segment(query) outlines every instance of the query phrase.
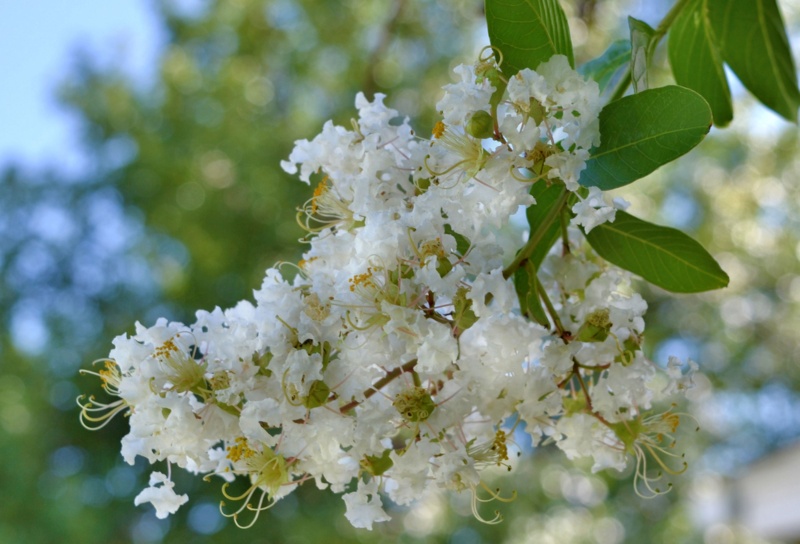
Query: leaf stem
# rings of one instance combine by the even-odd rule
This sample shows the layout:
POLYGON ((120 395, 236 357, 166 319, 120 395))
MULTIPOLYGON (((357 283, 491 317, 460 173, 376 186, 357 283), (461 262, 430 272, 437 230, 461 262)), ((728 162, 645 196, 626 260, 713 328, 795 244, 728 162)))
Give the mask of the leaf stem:
POLYGON ((652 39, 657 43, 662 39, 682 11, 692 0, 678 0, 675 4, 665 16, 655 30, 652 39))
POLYGON ((623 97, 627 89, 630 85, 632 80, 630 64, 615 88, 609 99, 609 102, 613 102, 623 97))
POLYGON ((581 374, 580 369, 580 363, 573 357, 574 364, 573 367, 573 373, 577 379, 583 392, 586 402, 586 407, 590 415, 591 415, 610 428, 614 429, 609 422, 598 412, 594 409, 589 391, 581 374))
POLYGON ((562 256, 566 256, 571 252, 570 248, 568 231, 568 227, 569 221, 568 214, 565 208, 560 215, 561 230, 562 240, 562 256))

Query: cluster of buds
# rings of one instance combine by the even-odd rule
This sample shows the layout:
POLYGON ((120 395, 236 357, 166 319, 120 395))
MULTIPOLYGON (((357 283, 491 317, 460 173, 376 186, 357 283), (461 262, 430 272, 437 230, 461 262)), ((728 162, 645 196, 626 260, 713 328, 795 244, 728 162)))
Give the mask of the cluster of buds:
MULTIPOLYGON (((582 231, 614 218, 615 204, 607 204, 599 190, 582 190, 577 181, 593 146, 599 145, 597 85, 578 76, 564 56, 555 56, 535 70, 525 69, 505 82, 491 57, 455 69, 461 81, 447 86, 436 108, 443 114, 430 139, 421 138, 377 94, 371 103, 360 93, 355 100, 359 113, 350 130, 327 122, 316 139, 299 141, 282 168, 318 186, 297 217, 307 230, 309 249, 296 267, 270 268, 254 298, 228 310, 198 311, 193 325, 160 320, 150 328, 137 324, 134 336, 118 336, 103 370, 96 373, 113 403, 81 398, 83 424, 100 428, 119 412, 128 416, 131 431, 122 440, 122 456, 130 464, 139 456, 223 481, 221 512, 243 526, 252 526, 258 515, 305 482, 343 495, 348 520, 358 528, 389 519, 381 497, 404 506, 437 489, 471 493, 474 515, 487 523, 499 521, 499 514, 483 515, 479 503, 514 497, 489 489, 482 481, 484 468, 512 469, 516 433, 528 432, 536 443, 553 442, 571 458, 592 456, 595 469, 624 468, 631 457, 637 460, 637 489, 646 494, 661 493, 646 465, 648 457, 669 471, 670 444, 680 413, 647 414, 656 395, 686 389, 690 379, 673 360, 660 386, 653 386, 657 369, 641 352, 646 302, 632 290, 628 274, 600 260, 582 241, 582 231), (511 216, 522 207, 537 206, 530 189, 536 183, 561 186, 572 204, 564 208, 563 240, 534 271, 548 315, 536 321, 521 311, 512 277, 521 263, 503 241, 511 216), (240 475, 251 483, 242 494, 231 494, 228 484, 240 475)), ((168 474, 153 472, 149 486, 135 500, 153 503, 160 518, 174 512, 189 498, 176 492, 168 474)))

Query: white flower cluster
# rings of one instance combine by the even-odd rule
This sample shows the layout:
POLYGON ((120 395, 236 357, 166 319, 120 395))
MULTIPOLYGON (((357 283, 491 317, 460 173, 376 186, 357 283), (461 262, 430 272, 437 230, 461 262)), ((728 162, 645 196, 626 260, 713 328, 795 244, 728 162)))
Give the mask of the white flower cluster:
MULTIPOLYGON (((595 469, 624 467, 632 455, 645 490, 656 494, 646 470, 645 452, 664 465, 662 442, 669 439, 681 416, 671 411, 646 417, 655 393, 652 382, 656 369, 640 352, 646 303, 630 289, 628 275, 591 255, 575 227, 539 269, 539 284, 552 326, 543 326, 521 315, 509 255, 504 255, 497 235, 520 206, 536 205, 528 192, 534 182, 559 184, 578 198, 572 222, 589 228, 614 216, 599 193, 580 191, 577 182, 591 147, 598 144, 599 89, 572 70, 564 56, 556 56, 535 71, 526 69, 507 81, 507 94, 497 107, 490 104, 499 72, 488 61, 455 69, 462 81, 448 86, 437 108, 444 114, 431 140, 420 139, 377 94, 373 103, 360 94, 355 101, 360 114, 351 131, 328 122, 315 140, 299 142, 283 168, 318 186, 298 217, 309 232, 309 248, 291 281, 270 268, 252 303, 245 301, 228 310, 200 311, 192 325, 159 321, 150 329, 138 324, 133 337, 119 336, 99 376, 115 402, 81 401, 83 423, 98 428, 119 412, 129 415, 130 433, 122 440, 122 455, 129 464, 138 456, 224 479, 222 512, 246 527, 264 510, 308 480, 343 495, 347 517, 356 528, 387 520, 380 496, 405 506, 433 488, 472 492, 475 516, 479 501, 504 498, 481 483, 481 470, 495 465, 510 469, 514 432, 527 431, 536 441, 553 441, 569 458, 592 456, 595 469), (234 496, 227 485, 239 474, 249 479, 250 488, 234 496)), ((161 518, 188 500, 163 473, 156 472, 135 503, 152 502, 161 518)), ((689 379, 673 364, 659 387, 671 392, 687 388, 689 379)))

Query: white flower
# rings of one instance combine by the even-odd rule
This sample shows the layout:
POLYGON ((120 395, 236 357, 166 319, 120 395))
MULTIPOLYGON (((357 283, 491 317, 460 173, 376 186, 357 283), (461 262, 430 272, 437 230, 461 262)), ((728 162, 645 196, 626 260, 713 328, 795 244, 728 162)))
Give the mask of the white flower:
POLYGON ((345 515, 352 525, 357 528, 365 528, 372 531, 372 525, 376 522, 389 521, 391 518, 384 511, 378 494, 377 481, 373 479, 369 483, 359 482, 357 491, 349 493, 343 495, 343 499, 346 505, 346 511, 345 515))
MULTIPOLYGON (((340 494, 357 481, 357 489, 343 495, 349 522, 363 529, 390 518, 382 508, 381 493, 404 505, 441 488, 471 492, 473 513, 480 519, 479 502, 509 500, 480 481, 484 468, 510 467, 508 448, 511 433, 501 422, 520 421, 537 441, 549 434, 569 458, 592 456, 595 469, 624 466, 628 454, 644 467, 642 453, 664 431, 677 426, 679 414, 643 415, 662 383, 640 349, 646 304, 631 288, 629 274, 599 260, 583 242, 579 225, 587 232, 613 218, 626 202, 607 203, 597 187, 571 209, 576 217, 566 229, 568 252, 558 243, 538 270, 543 316, 521 316, 511 263, 522 240, 505 234, 511 217, 521 207, 533 205, 530 184, 540 179, 576 191, 591 148, 599 144, 597 85, 580 76, 558 55, 533 70, 525 69, 508 81, 508 93, 491 119, 489 101, 494 91, 487 78, 477 82, 473 66, 456 67, 460 81, 447 86, 438 106, 445 119, 436 125, 433 141, 420 140, 379 93, 371 103, 362 93, 355 98, 359 116, 346 129, 327 122, 315 139, 298 141, 282 167, 308 184, 312 176, 320 183, 298 215, 309 247, 287 281, 283 267, 269 268, 252 302, 242 301, 230 310, 199 311, 190 326, 161 319, 151 328, 137 323, 135 335, 118 337, 104 368, 92 373, 113 401, 79 400, 83 425, 97 429, 120 412, 129 416, 130 432, 122 439, 122 457, 132 465, 138 456, 224 479, 222 496, 240 506, 222 512, 241 526, 253 526, 258 515, 306 481, 340 494), (464 124, 474 114, 500 134, 492 144, 464 124), (245 494, 232 495, 228 484, 237 474, 250 480, 245 494), (638 422, 649 425, 646 436, 637 429, 638 422)), ((156 471, 134 503, 152 502, 160 519, 189 499, 175 493, 170 478, 156 471)), ((690 386, 692 370, 684 376, 675 360, 669 360, 665 394, 682 392, 690 386)))
POLYGON ((460 82, 444 85, 444 95, 436 105, 436 109, 442 112, 445 124, 457 126, 464 124, 468 116, 479 110, 489 111, 489 101, 495 89, 491 85, 487 79, 477 84, 473 66, 462 64, 455 67, 453 71, 460 77, 460 82))
POLYGON ((619 197, 615 197, 610 205, 606 201, 601 190, 597 187, 590 187, 588 195, 584 198, 582 198, 573 206, 572 210, 575 216, 571 222, 575 225, 583 226, 587 234, 595 227, 606 222, 614 222, 617 210, 626 210, 631 204, 619 197))
POLYGON ((503 270, 498 268, 487 274, 480 275, 473 283, 472 288, 467 297, 473 302, 472 309, 477 317, 491 316, 494 312, 500 314, 510 313, 516 304, 516 295, 513 285, 503 277, 503 270), (487 305, 487 300, 491 301, 487 305))
POLYGON ((688 369, 686 373, 682 373, 683 362, 678 357, 670 356, 668 362, 666 370, 669 382, 661 392, 662 395, 668 396, 679 392, 684 393, 694 387, 694 376, 699 368, 696 362, 690 359, 688 361, 688 369))
POLYGON ((170 514, 174 514, 178 509, 182 505, 188 501, 188 495, 178 495, 173 491, 174 483, 164 474, 160 472, 152 472, 150 476, 148 487, 141 491, 134 499, 134 505, 138 505, 149 502, 156 508, 156 517, 160 519, 164 519, 170 514))

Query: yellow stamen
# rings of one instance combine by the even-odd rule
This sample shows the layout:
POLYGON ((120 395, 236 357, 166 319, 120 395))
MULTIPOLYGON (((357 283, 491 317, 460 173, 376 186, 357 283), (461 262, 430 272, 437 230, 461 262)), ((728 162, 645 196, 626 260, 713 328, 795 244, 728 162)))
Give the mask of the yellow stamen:
POLYGON ((434 138, 438 139, 442 137, 442 136, 445 132, 446 127, 444 123, 440 119, 434 126, 432 133, 434 137, 434 138))

